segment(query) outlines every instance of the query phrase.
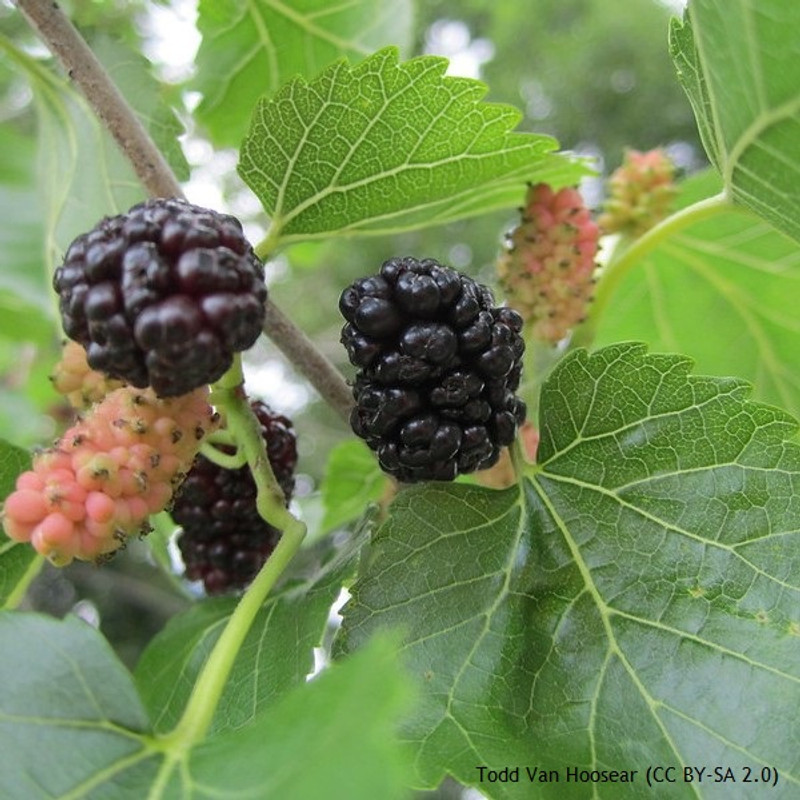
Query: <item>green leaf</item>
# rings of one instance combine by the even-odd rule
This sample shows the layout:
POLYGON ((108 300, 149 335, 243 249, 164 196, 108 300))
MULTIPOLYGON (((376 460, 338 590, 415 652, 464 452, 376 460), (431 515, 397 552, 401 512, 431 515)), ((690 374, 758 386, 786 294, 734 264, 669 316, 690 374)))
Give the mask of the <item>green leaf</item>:
POLYGON ((378 500, 385 491, 388 479, 380 469, 374 456, 361 440, 348 440, 337 445, 331 452, 328 459, 325 476, 320 488, 324 506, 324 514, 321 526, 324 531, 331 531, 361 517, 367 505, 378 500))
POLYGON ((674 19, 671 30, 671 51, 682 82, 694 109, 702 139, 709 157, 722 175, 725 189, 735 201, 751 209, 784 233, 800 240, 800 121, 800 60, 797 56, 797 40, 800 33, 800 4, 783 0, 692 0, 682 22, 674 19))
POLYGON ((3 265, 0 271, 0 330, 6 338, 42 340, 44 331, 52 328, 54 309, 51 299, 49 270, 41 262, 43 231, 40 206, 34 187, 34 168, 35 148, 30 139, 15 132, 10 125, 0 125, 0 243, 0 261, 3 265))
MULTIPOLYGON (((732 206, 720 206, 712 216, 660 237, 654 248, 641 257, 620 282, 599 322, 595 341, 599 345, 633 339, 646 341, 653 349, 681 352, 693 357, 702 372, 742 376, 754 384, 754 398, 781 406, 800 417, 800 319, 796 313, 800 294, 800 249, 796 243, 746 210, 732 206)), ((693 177, 680 186, 682 207, 718 192, 720 182, 712 172, 693 177)))
POLYGON ((360 58, 385 45, 394 44, 404 49, 411 37, 412 7, 410 0, 356 0, 342 4, 331 4, 325 0, 307 0, 286 4, 263 0, 241 3, 236 0, 200 0, 198 26, 203 38, 196 57, 197 71, 195 86, 204 96, 196 112, 197 119, 205 124, 217 145, 238 147, 246 134, 248 122, 258 98, 265 94, 273 94, 286 82, 297 75, 311 77, 339 57, 360 58))
MULTIPOLYGON (((5 533, 0 524, 0 608, 11 608, 17 605, 22 598, 30 582, 37 573, 43 562, 30 545, 13 541, 5 533)), ((0 497, 4 500, 14 489, 17 476, 30 467, 31 459, 27 452, 0 439, 0 497)))
MULTIPOLYGON (((435 484, 402 490, 391 507, 389 520, 378 530, 345 612, 339 652, 354 651, 374 630, 387 626, 405 627, 404 662, 425 685, 422 703, 400 730, 414 755, 420 785, 435 786, 447 772, 492 797, 531 797, 533 789, 523 773, 519 784, 479 783, 477 767, 532 766, 559 771, 560 783, 538 786, 538 798, 618 798, 625 787, 611 783, 566 783, 566 768, 639 770, 635 796, 647 794, 643 780, 647 765, 714 764, 777 768, 787 797, 800 786, 799 721, 796 710, 800 701, 800 447, 786 441, 798 425, 782 411, 747 401, 743 381, 689 376, 690 361, 683 356, 647 354, 643 345, 621 344, 589 355, 581 349, 566 357, 545 382, 541 397, 539 464, 519 486, 498 492, 471 486, 435 484)), ((696 785, 671 785, 670 797, 697 797, 696 785)))
POLYGON ((522 116, 514 107, 481 102, 487 86, 475 80, 444 76, 448 61, 428 55, 399 64, 396 48, 386 48, 351 68, 344 60, 333 64, 310 82, 296 77, 273 97, 260 101, 240 154, 239 172, 273 219, 268 241, 285 243, 331 234, 381 234, 440 223, 519 204, 526 180, 542 180, 558 185, 575 182, 588 171, 581 163, 553 154, 557 142, 546 136, 511 132, 522 116))
MULTIPOLYGON (((353 571, 355 553, 351 548, 324 564, 316 563, 308 570, 310 574, 298 578, 288 587, 267 601, 259 613, 240 651, 212 723, 213 731, 246 726, 260 710, 272 704, 294 686, 303 683, 313 667, 313 648, 320 643, 332 605, 341 589, 342 583, 353 571)), ((144 703, 149 710, 157 732, 169 731, 180 718, 199 672, 236 606, 237 598, 216 598, 200 602, 182 614, 175 616, 148 646, 137 665, 135 676, 144 703)))
POLYGON ((268 712, 251 719, 246 727, 211 737, 189 750, 179 739, 154 739, 148 732, 149 723, 130 676, 98 632, 73 616, 60 622, 37 614, 0 613, 0 649, 16 657, 0 661, 0 792, 5 800, 42 800, 55 797, 76 800, 139 800, 144 797, 185 799, 230 796, 269 798, 364 798, 401 796, 405 770, 394 735, 395 720, 408 706, 410 691, 397 663, 396 648, 383 639, 345 664, 337 665, 309 685, 303 684, 268 712))
MULTIPOLYGON (((145 196, 132 169, 82 97, 41 63, 17 49, 8 50, 20 71, 30 83, 37 115, 36 184, 39 191, 39 212, 42 218, 43 235, 36 253, 38 271, 49 278, 55 265, 59 263, 68 245, 76 236, 92 227, 104 216, 124 211, 145 196)), ((48 289, 42 296, 52 303, 52 290, 48 289)))
POLYGON ((185 772, 187 778, 179 791, 177 776, 166 795, 171 798, 202 798, 241 797, 307 800, 314 797, 329 800, 369 800, 407 797, 403 787, 408 770, 399 753, 394 731, 397 719, 408 708, 411 695, 407 680, 397 664, 396 647, 383 637, 345 663, 335 665, 308 685, 301 686, 245 729, 215 736, 193 750, 185 772))
POLYGON ((38 615, 4 611, 0 616, 0 651, 14 656, 0 659, 0 795, 6 800, 37 800, 45 798, 132 798, 138 795, 124 789, 131 779, 145 784, 153 780, 157 767, 156 758, 149 753, 146 737, 148 722, 129 675, 98 632, 74 616, 60 621, 38 615))

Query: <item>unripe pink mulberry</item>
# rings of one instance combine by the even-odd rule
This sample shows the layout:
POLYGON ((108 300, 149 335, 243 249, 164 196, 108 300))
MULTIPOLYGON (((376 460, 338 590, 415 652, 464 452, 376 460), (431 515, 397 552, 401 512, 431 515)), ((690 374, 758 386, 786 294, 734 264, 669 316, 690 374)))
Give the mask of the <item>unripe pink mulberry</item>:
POLYGON ((3 525, 10 538, 29 542, 56 565, 65 565, 75 558, 94 561, 120 548, 130 534, 146 530, 148 516, 164 509, 199 450, 201 438, 216 424, 205 387, 183 396, 167 399, 157 398, 151 389, 142 390, 121 386, 92 407, 87 416, 65 432, 55 447, 34 456, 33 468, 18 477, 16 488, 4 502, 3 525))
POLYGON ((622 233, 633 236, 640 235, 666 217, 677 192, 674 182, 675 166, 662 149, 655 149, 645 152, 628 150, 624 157, 623 164, 613 172, 609 180, 609 195, 604 205, 603 212, 597 220, 603 233, 622 233))
POLYGON ((593 291, 599 231, 576 188, 564 188, 556 192, 546 183, 529 187, 520 225, 510 233, 507 248, 498 261, 498 275, 510 306, 518 311, 531 326, 532 335, 538 339, 554 343, 565 337, 569 330, 582 321, 593 291))
POLYGON ((88 363, 85 349, 76 341, 68 340, 63 345, 61 358, 50 377, 56 391, 65 396, 72 407, 79 410, 84 409, 101 400, 110 392, 124 385, 122 381, 110 378, 103 373, 92 369, 88 363))

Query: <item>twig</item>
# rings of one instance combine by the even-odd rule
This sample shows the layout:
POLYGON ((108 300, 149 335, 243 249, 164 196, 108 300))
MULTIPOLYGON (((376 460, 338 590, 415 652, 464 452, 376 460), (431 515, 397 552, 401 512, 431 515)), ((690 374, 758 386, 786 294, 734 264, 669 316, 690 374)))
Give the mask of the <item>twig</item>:
MULTIPOLYGON (((84 95, 99 118, 116 140, 125 157, 129 160, 146 190, 152 196, 184 196, 181 187, 169 166, 145 129, 72 23, 52 0, 17 0, 18 7, 53 53, 58 57, 67 73, 84 95)), ((264 331, 297 369, 344 420, 348 421, 352 400, 351 393, 342 376, 308 338, 272 301, 267 300, 264 331)))
POLYGON ((264 331, 289 360, 307 379, 344 421, 348 423, 353 402, 353 394, 339 372, 302 331, 298 329, 284 313, 268 300, 264 331))

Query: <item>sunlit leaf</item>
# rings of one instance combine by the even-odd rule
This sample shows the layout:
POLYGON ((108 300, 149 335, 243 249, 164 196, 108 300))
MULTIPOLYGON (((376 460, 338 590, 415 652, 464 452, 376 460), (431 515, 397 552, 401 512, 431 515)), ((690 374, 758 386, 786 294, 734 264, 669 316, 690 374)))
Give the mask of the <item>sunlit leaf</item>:
POLYGON ((311 81, 295 77, 273 97, 260 101, 241 151, 239 171, 272 218, 271 238, 282 243, 332 234, 380 234, 435 224, 519 204, 526 180, 541 180, 557 185, 575 182, 587 171, 582 164, 552 153, 557 143, 547 136, 513 132, 522 115, 512 107, 482 102, 487 86, 475 80, 444 76, 447 60, 429 55, 398 64, 397 50, 388 47, 353 67, 340 60, 311 81))
MULTIPOLYGON (((404 663, 425 685, 423 703, 402 728, 423 786, 435 786, 447 772, 492 797, 534 797, 524 766, 557 770, 561 782, 536 786, 537 798, 621 797, 620 784, 566 782, 567 768, 646 771, 649 765, 728 764, 778 768, 787 797, 800 787, 800 754, 794 744, 800 732, 796 709, 800 703, 800 447, 786 441, 798 426, 785 413, 746 400, 747 387, 742 381, 692 376, 687 358, 646 353, 642 345, 628 344, 567 356, 545 383, 541 398, 539 464, 520 485, 500 492, 471 486, 435 484, 401 491, 376 536, 345 610, 340 651, 354 651, 374 630, 393 625, 405 630, 404 663), (477 766, 520 767, 520 783, 480 782, 477 766)), ((696 797, 696 786, 671 785, 670 797, 696 797)))
POLYGON ((674 19, 671 31, 671 50, 682 82, 692 103, 706 151, 722 176, 725 188, 735 201, 747 207, 796 240, 800 240, 800 63, 797 50, 798 32, 800 28, 800 4, 781 0, 691 0, 682 22, 674 19))
POLYGON ((411 36, 412 7, 410 0, 355 0, 337 4, 322 0, 305 0, 288 4, 266 0, 243 3, 233 0, 201 0, 199 7, 198 27, 203 38, 196 59, 198 71, 194 86, 204 95, 196 113, 219 145, 238 146, 245 135, 252 110, 260 96, 276 92, 284 83, 297 75, 311 77, 340 57, 358 59, 385 45, 393 44, 404 48, 411 36))
MULTIPOLYGON (((615 290, 599 322, 596 341, 598 345, 633 339, 646 341, 652 348, 684 353, 695 360, 699 371, 721 375, 737 375, 754 383, 754 398, 781 406, 800 417, 800 315, 796 312, 800 298, 800 245, 741 207, 720 207, 715 214, 660 239, 654 248, 638 259, 615 290)), ((682 206, 716 193, 720 183, 712 173, 696 176, 680 186, 682 206)))

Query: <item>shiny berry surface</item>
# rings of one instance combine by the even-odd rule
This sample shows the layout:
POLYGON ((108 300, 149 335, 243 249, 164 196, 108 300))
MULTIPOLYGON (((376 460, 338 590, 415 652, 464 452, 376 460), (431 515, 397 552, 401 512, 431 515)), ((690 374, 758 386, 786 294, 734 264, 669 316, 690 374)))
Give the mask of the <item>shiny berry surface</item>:
POLYGON ((359 369, 353 384, 354 408, 351 415, 351 427, 377 454, 382 469, 402 481, 451 480, 460 474, 489 467, 498 460, 501 447, 510 444, 525 416, 525 405, 514 393, 519 384, 524 343, 521 337, 522 319, 515 310, 495 307, 491 290, 432 259, 409 258, 392 258, 383 264, 378 275, 357 280, 343 291, 339 305, 346 322, 340 335, 351 363, 359 369))
POLYGON ((53 284, 58 296, 65 334, 85 347, 90 367, 137 387, 151 386, 158 396, 178 396, 218 379, 230 366, 234 353, 250 348, 262 330, 266 294, 263 267, 244 236, 240 223, 234 218, 175 199, 156 199, 134 206, 125 214, 103 219, 95 228, 79 237, 69 246, 63 263, 55 272, 53 284))

